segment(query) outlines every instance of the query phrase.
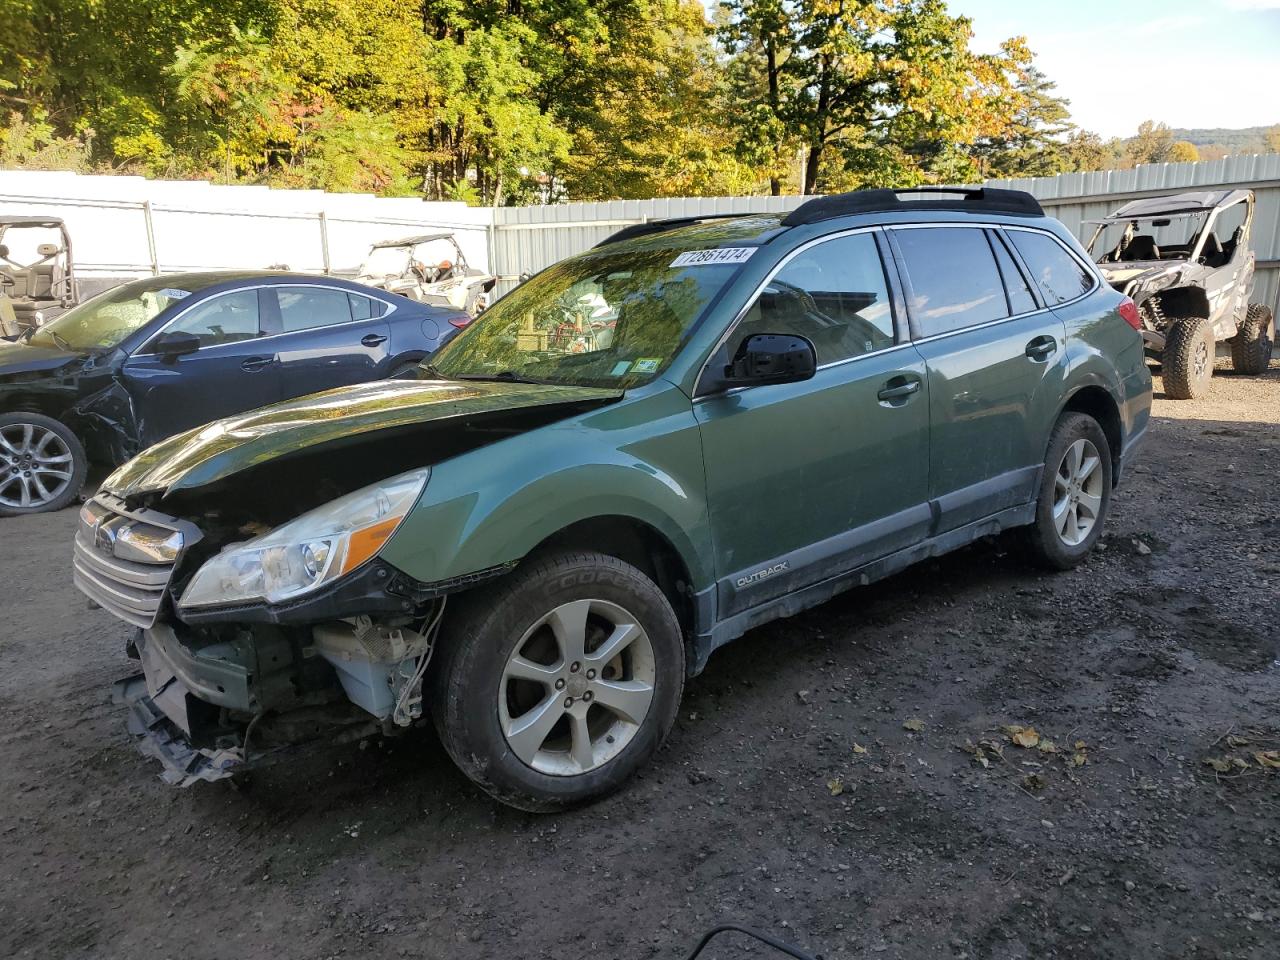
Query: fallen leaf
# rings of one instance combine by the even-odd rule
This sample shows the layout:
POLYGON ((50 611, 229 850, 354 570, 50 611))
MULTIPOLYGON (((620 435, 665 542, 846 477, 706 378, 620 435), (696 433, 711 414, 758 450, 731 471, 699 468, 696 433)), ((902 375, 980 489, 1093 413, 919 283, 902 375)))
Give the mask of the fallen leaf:
POLYGON ((1250 741, 1244 737, 1236 735, 1229 735, 1226 739, 1227 746, 1233 748, 1247 745, 1250 741))
POLYGON ((1239 757, 1235 757, 1230 760, 1233 766, 1239 769, 1250 769, 1248 762, 1244 759, 1239 757))
POLYGON ((1046 784, 1044 779, 1041 775, 1033 773, 1024 777, 1022 780, 1023 787, 1031 791, 1038 791, 1044 788, 1046 784))
POLYGON ((1077 767, 1081 767, 1087 763, 1087 754, 1081 751, 1074 753, 1070 760, 1071 765, 1077 767))
POLYGON ((1276 769, 1280 769, 1280 751, 1267 751, 1254 753, 1254 759, 1259 765, 1265 768, 1276 769))
POLYGON ((1040 741, 1038 748, 1041 752, 1049 754, 1058 753, 1056 745, 1053 741, 1045 739, 1040 741))
POLYGON ((1077 740, 1073 745, 1075 750, 1080 751, 1086 749, 1086 743, 1082 740, 1077 740))
POLYGON ((989 762, 987 758, 980 752, 975 756, 976 763, 977 762, 985 769, 989 768, 989 762))
POLYGON ((854 741, 853 746, 853 752, 856 754, 865 754, 868 752, 867 748, 861 745, 854 741))
POLYGON ((830 793, 833 797, 842 794, 844 787, 842 780, 839 778, 835 778, 828 781, 827 784, 830 793))
POLYGON ((1010 734, 1010 738, 1013 743, 1024 748, 1031 748, 1036 747, 1040 740, 1039 734, 1032 728, 1018 728, 1017 731, 1010 734))
POLYGON ((1220 758, 1214 758, 1205 758, 1204 763, 1219 773, 1226 773, 1231 771, 1231 765, 1226 759, 1220 758))
POLYGON ((916 732, 922 732, 925 728, 925 723, 921 720, 917 718, 910 718, 903 723, 902 725, 905 730, 916 732))

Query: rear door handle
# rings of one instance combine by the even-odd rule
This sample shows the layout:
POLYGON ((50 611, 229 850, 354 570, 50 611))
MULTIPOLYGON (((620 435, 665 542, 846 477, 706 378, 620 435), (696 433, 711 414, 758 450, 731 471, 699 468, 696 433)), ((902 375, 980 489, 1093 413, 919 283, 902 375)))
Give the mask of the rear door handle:
POLYGON ((255 372, 263 369, 270 365, 274 359, 273 357, 253 357, 244 360, 241 365, 242 369, 247 372, 255 372))
POLYGON ((888 380, 876 396, 883 405, 894 406, 900 406, 908 401, 910 397, 919 391, 921 384, 921 380, 898 375, 888 380))
POLYGON ((375 347, 385 342, 388 338, 387 336, 378 334, 371 333, 366 335, 361 339, 361 343, 367 347, 375 347))
POLYGON ((1057 350, 1057 342, 1055 337, 1044 335, 1035 338, 1028 342, 1025 349, 1025 355, 1034 361, 1039 362, 1047 360, 1057 350))

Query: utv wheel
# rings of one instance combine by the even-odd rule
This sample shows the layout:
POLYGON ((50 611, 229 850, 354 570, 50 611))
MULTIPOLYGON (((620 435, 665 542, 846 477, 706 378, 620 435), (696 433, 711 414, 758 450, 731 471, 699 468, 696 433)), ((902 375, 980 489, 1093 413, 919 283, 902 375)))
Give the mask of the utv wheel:
POLYGON ((1067 413, 1060 418, 1051 435, 1040 485, 1035 518, 1026 538, 1033 561, 1046 568, 1064 570, 1078 565, 1093 548, 1101 532, 1109 506, 1112 487, 1112 465, 1109 444, 1100 424, 1085 414, 1067 413))
POLYGON ((443 744, 455 763, 472 781, 501 802, 530 812, 555 810, 598 799, 619 788, 660 746, 674 722, 682 692, 685 665, 681 629, 671 605, 658 587, 636 568, 604 554, 575 552, 550 555, 521 567, 502 585, 465 596, 443 626, 448 643, 433 679, 432 715, 443 744))
POLYGON ((68 427, 55 419, 35 413, 12 413, 0 415, 0 517, 59 510, 71 504, 81 492, 87 472, 87 460, 81 443, 68 427))
POLYGON ((1232 363, 1234 372, 1251 375, 1259 375, 1268 371, 1273 349, 1273 315, 1269 308, 1260 304, 1251 304, 1248 308, 1245 320, 1236 335, 1231 339, 1232 363))
POLYGON ((1198 399, 1208 394, 1213 370, 1216 348, 1213 332, 1208 320, 1198 317, 1184 317, 1170 321, 1161 362, 1165 394, 1172 399, 1198 399))

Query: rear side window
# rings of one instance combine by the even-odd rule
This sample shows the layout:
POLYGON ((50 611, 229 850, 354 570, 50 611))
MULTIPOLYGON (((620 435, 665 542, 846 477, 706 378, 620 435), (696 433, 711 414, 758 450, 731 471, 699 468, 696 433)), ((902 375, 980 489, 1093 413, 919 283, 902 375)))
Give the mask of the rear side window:
POLYGON ((314 287, 280 287, 276 289, 283 333, 292 332, 350 322, 353 318, 347 294, 343 291, 314 287))
POLYGON ((1025 263, 1048 305, 1063 303, 1076 298, 1089 291, 1094 284, 1094 278, 1063 247, 1057 240, 1046 234, 1021 230, 1008 230, 1005 234, 1012 242, 1025 263))
POLYGON ((1004 287, 991 248, 983 230, 978 228, 931 228, 897 229, 894 234, 909 280, 909 307, 921 337, 934 336, 1009 316, 1004 287))
POLYGON ((1005 283, 1011 314, 1017 315, 1034 311, 1038 306, 1024 277, 998 234, 992 234, 990 238, 1005 283))
POLYGON ((358 294, 348 294, 352 319, 356 321, 382 317, 386 311, 387 306, 384 302, 358 294))
POLYGON ((791 259, 766 286, 736 329, 734 349, 748 336, 756 334, 800 334, 813 342, 819 364, 833 363, 886 348, 895 343, 892 312, 882 264, 873 235, 865 233, 834 238, 812 246, 791 259))

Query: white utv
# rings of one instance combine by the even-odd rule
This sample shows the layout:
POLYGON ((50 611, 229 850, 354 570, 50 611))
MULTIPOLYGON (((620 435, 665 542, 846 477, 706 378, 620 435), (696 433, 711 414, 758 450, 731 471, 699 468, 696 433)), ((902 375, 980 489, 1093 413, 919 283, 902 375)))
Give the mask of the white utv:
POLYGON ((434 233, 373 244, 355 282, 386 290, 426 304, 463 310, 474 317, 483 311, 492 301, 496 278, 468 265, 460 246, 452 233, 434 233))
POLYGON ((1248 248, 1254 209, 1254 194, 1248 190, 1217 190, 1130 201, 1099 222, 1087 248, 1109 283, 1137 303, 1143 325, 1142 334, 1148 356, 1161 363, 1166 396, 1173 399, 1194 399, 1207 394, 1217 354, 1229 355, 1235 372, 1256 375, 1268 370, 1275 336, 1273 309, 1250 301, 1254 286, 1255 254, 1248 248))

